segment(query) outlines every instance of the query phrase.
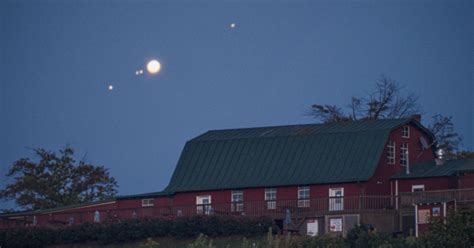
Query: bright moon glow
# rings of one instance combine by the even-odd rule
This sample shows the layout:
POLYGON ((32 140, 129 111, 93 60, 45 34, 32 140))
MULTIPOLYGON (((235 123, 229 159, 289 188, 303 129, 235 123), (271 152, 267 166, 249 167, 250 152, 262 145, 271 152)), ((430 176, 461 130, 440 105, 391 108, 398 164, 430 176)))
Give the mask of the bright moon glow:
POLYGON ((158 73, 161 69, 161 64, 156 60, 152 60, 148 62, 147 67, 147 71, 152 74, 154 74, 158 73))
POLYGON ((112 86, 114 85, 109 85, 108 88, 109 91, 112 91, 114 87, 112 86))

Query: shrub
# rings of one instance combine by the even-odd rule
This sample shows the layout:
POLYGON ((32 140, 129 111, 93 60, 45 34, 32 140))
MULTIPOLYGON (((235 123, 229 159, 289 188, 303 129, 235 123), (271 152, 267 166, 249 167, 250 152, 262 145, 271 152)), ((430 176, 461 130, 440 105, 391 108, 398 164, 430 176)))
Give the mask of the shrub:
POLYGON ((247 236, 259 236, 264 234, 268 228, 272 226, 273 222, 271 219, 265 218, 233 217, 227 216, 196 216, 192 217, 185 217, 179 218, 173 221, 170 220, 158 219, 127 220, 116 223, 87 223, 79 225, 57 229, 37 227, 38 228, 28 228, 0 230, 0 247, 43 247, 48 245, 61 244, 68 244, 90 242, 96 242, 100 244, 121 243, 144 239, 150 237, 161 237, 168 236, 183 239, 195 238, 201 233, 210 237, 238 235, 247 236))

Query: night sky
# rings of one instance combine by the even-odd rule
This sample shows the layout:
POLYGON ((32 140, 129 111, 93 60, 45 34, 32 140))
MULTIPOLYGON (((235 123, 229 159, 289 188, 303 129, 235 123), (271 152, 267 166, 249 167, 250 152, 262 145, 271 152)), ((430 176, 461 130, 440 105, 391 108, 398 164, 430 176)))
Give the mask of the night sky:
POLYGON ((94 164, 107 166, 119 183, 119 194, 126 194, 159 191, 167 185, 185 142, 210 129, 310 123, 315 121, 304 114, 312 103, 347 104, 352 95, 360 95, 372 88, 381 73, 400 82, 406 90, 418 94, 424 111, 425 125, 434 112, 453 116, 457 131, 464 137, 463 149, 474 149, 474 1, 311 1, 252 1, 157 1, 40 1, 0 1, 1 26, 0 39, 0 172, 4 187, 6 170, 17 158, 33 155, 29 148, 59 149, 69 145, 77 149, 77 157, 94 164), (153 58, 161 61, 162 69, 158 75, 135 75, 136 70, 145 68, 146 62, 153 58), (109 92, 108 84, 115 88, 109 92))

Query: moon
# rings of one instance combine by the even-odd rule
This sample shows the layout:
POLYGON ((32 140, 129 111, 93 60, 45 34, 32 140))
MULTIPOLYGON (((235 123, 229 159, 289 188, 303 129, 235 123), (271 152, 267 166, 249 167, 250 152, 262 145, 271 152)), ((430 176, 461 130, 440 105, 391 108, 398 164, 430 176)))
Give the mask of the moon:
POLYGON ((156 60, 152 60, 148 62, 147 66, 147 70, 150 74, 154 74, 158 73, 161 69, 161 64, 156 60))

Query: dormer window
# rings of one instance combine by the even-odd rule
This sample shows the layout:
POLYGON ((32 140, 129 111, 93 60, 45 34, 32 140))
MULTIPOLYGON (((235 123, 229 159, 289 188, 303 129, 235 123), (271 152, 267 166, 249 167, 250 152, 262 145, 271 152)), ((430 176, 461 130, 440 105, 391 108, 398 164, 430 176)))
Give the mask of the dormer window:
POLYGON ((387 164, 395 164, 395 142, 391 140, 390 140, 387 145, 387 164))
POLYGON ((403 126, 402 131, 402 138, 409 138, 410 136, 410 127, 408 126, 403 126))

